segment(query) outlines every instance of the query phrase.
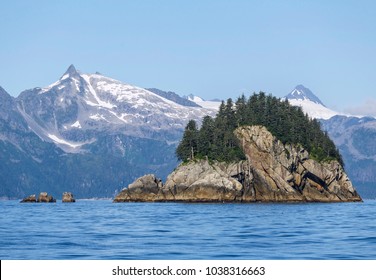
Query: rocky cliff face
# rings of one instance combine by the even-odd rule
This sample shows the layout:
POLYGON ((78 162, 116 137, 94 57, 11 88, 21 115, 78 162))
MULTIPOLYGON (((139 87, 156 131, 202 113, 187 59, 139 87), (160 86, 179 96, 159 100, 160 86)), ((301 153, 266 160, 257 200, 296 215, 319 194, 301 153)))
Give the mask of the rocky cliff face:
POLYGON ((234 132, 238 138, 247 157, 247 160, 235 163, 210 162, 205 160, 192 161, 186 164, 182 164, 173 172, 169 175, 164 185, 153 175, 147 175, 140 178, 119 193, 113 201, 117 202, 140 201, 176 201, 199 202, 283 202, 296 201, 321 202, 362 201, 340 164, 336 161, 321 163, 309 158, 309 154, 304 148, 297 145, 284 145, 273 136, 265 127, 257 126, 240 127, 234 132))
POLYGON ((297 145, 284 145, 273 136, 266 128, 257 126, 239 128, 235 132, 240 140, 248 162, 251 167, 252 185, 256 192, 256 200, 262 200, 279 201, 288 200, 311 201, 360 201, 361 199, 353 187, 351 182, 342 167, 337 161, 325 162, 320 163, 310 158, 308 153, 304 148, 297 145))

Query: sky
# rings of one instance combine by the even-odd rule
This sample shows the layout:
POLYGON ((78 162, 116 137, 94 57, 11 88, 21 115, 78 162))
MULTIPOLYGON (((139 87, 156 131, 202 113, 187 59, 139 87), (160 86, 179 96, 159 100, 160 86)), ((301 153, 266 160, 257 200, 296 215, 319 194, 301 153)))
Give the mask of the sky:
POLYGON ((126 83, 146 88, 153 87, 183 95, 194 94, 206 99, 218 99, 236 98, 243 93, 247 95, 260 90, 281 98, 286 95, 297 85, 302 84, 318 96, 327 107, 341 112, 376 115, 376 1, 318 0, 314 1, 296 0, 275 1, 271 0, 235 0, 147 1, 143 0, 131 1, 122 0, 86 1, 82 0, 46 1, 36 1, 2 0, 0 23, 0 86, 13 96, 17 96, 25 89, 47 86, 59 79, 71 64, 84 73, 98 72, 126 83))

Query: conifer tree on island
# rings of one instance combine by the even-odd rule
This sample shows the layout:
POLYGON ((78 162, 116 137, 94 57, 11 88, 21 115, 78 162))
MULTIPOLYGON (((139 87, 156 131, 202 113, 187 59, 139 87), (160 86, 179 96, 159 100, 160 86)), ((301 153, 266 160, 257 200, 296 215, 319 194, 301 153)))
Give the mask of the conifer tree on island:
POLYGON ((185 129, 182 140, 177 148, 176 153, 177 155, 180 160, 190 160, 194 159, 195 154, 197 151, 198 135, 198 131, 196 122, 194 120, 190 120, 186 126, 185 129))
POLYGON ((299 144, 307 150, 313 158, 319 161, 326 161, 334 159, 344 166, 342 158, 337 148, 326 132, 322 131, 319 122, 315 119, 310 119, 308 115, 304 114, 301 108, 290 105, 287 100, 283 100, 261 92, 258 94, 253 94, 247 99, 244 95, 240 96, 234 104, 231 98, 221 104, 218 112, 215 118, 208 116, 204 117, 202 124, 199 130, 195 121, 190 120, 185 129, 183 137, 178 146, 176 152, 178 159, 184 161, 191 160, 195 158, 207 158, 211 160, 215 160, 229 162, 245 159, 245 156, 236 137, 233 132, 237 127, 251 125, 260 125, 264 126, 278 139, 285 144, 299 144))

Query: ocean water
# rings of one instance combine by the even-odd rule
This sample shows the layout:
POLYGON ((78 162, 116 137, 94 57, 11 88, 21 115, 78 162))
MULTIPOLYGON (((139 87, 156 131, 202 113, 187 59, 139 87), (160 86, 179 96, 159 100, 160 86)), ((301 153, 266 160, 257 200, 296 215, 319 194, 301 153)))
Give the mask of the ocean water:
POLYGON ((363 203, 316 203, 274 204, 270 203, 242 204, 226 204, 158 203, 113 203, 109 200, 79 200, 75 203, 65 204, 59 202, 51 204, 22 204, 17 201, 0 201, 1 212, 0 233, 0 259, 180 259, 360 259, 376 259, 376 200, 367 200, 363 203))

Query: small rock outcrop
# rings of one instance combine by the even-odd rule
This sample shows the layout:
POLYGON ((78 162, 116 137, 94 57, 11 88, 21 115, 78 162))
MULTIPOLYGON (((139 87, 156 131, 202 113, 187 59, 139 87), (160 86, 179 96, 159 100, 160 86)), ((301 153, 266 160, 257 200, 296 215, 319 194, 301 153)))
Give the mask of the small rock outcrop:
POLYGON ((145 201, 143 202, 164 201, 206 202, 335 202, 362 201, 340 164, 336 161, 324 162, 320 163, 310 158, 309 153, 302 147, 298 145, 285 145, 275 138, 264 126, 245 126, 235 130, 235 134, 239 140, 247 159, 243 161, 233 163, 213 162, 206 160, 197 160, 182 164, 168 176, 165 185, 153 175, 146 175, 138 179, 120 192, 115 198, 113 202, 145 201))
POLYGON ((160 200, 160 193, 163 187, 162 181, 156 177, 152 174, 148 174, 141 177, 128 186, 128 188, 123 189, 120 197, 119 195, 115 198, 114 202, 128 202, 135 201, 133 202, 143 201, 141 202, 148 201, 153 201, 160 200))
POLYGON ((48 203, 52 203, 56 202, 56 199, 55 199, 46 192, 41 192, 38 197, 37 202, 48 203))
POLYGON ((37 202, 36 197, 36 195, 34 194, 29 196, 25 198, 24 198, 19 202, 23 203, 35 203, 37 202))
POLYGON ((68 203, 75 202, 75 200, 73 194, 70 192, 64 192, 62 198, 62 202, 64 203, 68 203))

